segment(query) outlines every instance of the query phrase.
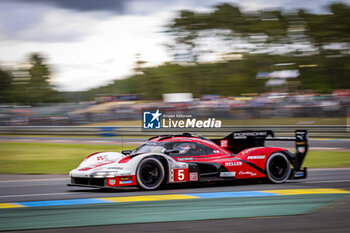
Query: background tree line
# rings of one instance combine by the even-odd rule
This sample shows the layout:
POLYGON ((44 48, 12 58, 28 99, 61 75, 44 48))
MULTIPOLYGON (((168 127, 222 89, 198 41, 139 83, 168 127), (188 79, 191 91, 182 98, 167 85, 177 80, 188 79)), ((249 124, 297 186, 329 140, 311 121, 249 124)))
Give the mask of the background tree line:
POLYGON ((191 92, 197 97, 206 94, 219 94, 225 96, 237 96, 243 93, 257 93, 272 90, 265 85, 266 79, 257 79, 256 75, 260 72, 268 72, 286 69, 299 69, 300 76, 295 79, 288 79, 287 84, 280 88, 286 91, 313 90, 320 93, 330 93, 335 89, 350 88, 350 6, 342 3, 335 3, 327 7, 329 12, 324 14, 310 13, 302 9, 291 12, 286 12, 278 10, 251 12, 243 13, 238 7, 227 4, 221 4, 214 7, 212 12, 204 13, 189 11, 181 11, 177 17, 168 25, 166 31, 170 39, 168 46, 170 52, 173 56, 173 62, 150 68, 142 68, 143 61, 136 62, 136 74, 126 79, 116 80, 110 85, 93 89, 85 94, 85 98, 92 98, 97 94, 109 93, 128 94, 140 94, 147 99, 160 99, 163 93, 180 92, 191 92), (223 59, 216 62, 202 62, 203 58, 218 51, 225 51, 221 53, 223 59), (238 48, 237 44, 250 44, 245 48, 238 48), (288 66, 275 66, 282 63, 288 63, 288 66), (209 39, 210 43, 202 43, 205 38, 209 39))
POLYGON ((349 77, 350 73, 350 57, 335 58, 333 57, 328 58, 320 55, 316 55, 305 57, 294 57, 278 55, 271 55, 263 54, 257 55, 245 54, 244 59, 240 60, 232 60, 222 63, 201 63, 190 65, 184 65, 169 63, 157 67, 145 68, 143 74, 135 75, 126 79, 119 80, 115 80, 113 84, 91 90, 85 93, 85 99, 90 99, 99 94, 107 93, 130 94, 140 94, 147 99, 161 99, 163 93, 186 92, 192 93, 197 97, 206 94, 219 94, 223 96, 238 96, 244 93, 258 93, 270 91, 272 87, 265 86, 266 79, 257 79, 256 74, 260 71, 276 71, 286 67, 278 67, 273 65, 277 63, 295 63, 287 67, 289 69, 299 69, 300 75, 297 79, 289 79, 283 87, 279 87, 279 90, 284 91, 314 90, 319 93, 330 93, 335 89, 339 89, 350 88, 350 81, 349 77), (317 67, 311 65, 317 63, 317 67), (305 67, 299 67, 299 65, 305 65, 305 67))
POLYGON ((336 89, 350 88, 350 6, 342 3, 335 3, 327 7, 329 12, 324 14, 311 13, 301 9, 293 12, 278 10, 263 10, 255 12, 242 12, 238 7, 228 4, 221 4, 214 7, 212 11, 206 13, 190 11, 182 11, 168 24, 164 33, 168 33, 169 39, 168 48, 173 57, 173 61, 154 67, 144 67, 145 62, 138 60, 135 65, 135 74, 122 80, 115 80, 112 84, 92 89, 86 92, 66 93, 58 93, 49 82, 50 74, 48 66, 40 56, 35 54, 30 57, 30 67, 9 72, 0 69, 0 102, 33 104, 40 102, 45 103, 66 100, 70 101, 91 100, 99 94, 138 94, 147 99, 160 99, 163 93, 180 92, 191 92, 197 97, 206 94, 219 94, 225 96, 237 96, 243 93, 256 93, 270 91, 271 87, 265 85, 267 79, 256 79, 258 72, 268 72, 289 69, 299 69, 300 76, 295 79, 288 79, 287 83, 280 88, 286 91, 313 90, 322 93, 329 93, 336 89), (216 55, 214 61, 208 62, 205 58, 216 55), (284 63, 289 65, 276 66, 284 63))
POLYGON ((0 103, 30 104, 47 103, 59 102, 64 101, 60 94, 49 81, 50 77, 50 71, 48 66, 45 62, 43 57, 38 54, 31 54, 27 63, 16 69, 12 70, 0 70, 0 103))

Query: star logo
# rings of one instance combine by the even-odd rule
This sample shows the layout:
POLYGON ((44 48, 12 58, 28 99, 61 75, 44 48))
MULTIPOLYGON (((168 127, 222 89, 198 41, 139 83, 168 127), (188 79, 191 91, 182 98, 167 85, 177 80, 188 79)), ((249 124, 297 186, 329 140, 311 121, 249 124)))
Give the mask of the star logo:
POLYGON ((154 113, 151 113, 151 114, 153 117, 151 121, 152 122, 155 120, 159 121, 159 117, 163 114, 161 113, 159 113, 159 109, 156 109, 158 110, 154 113))
POLYGON ((143 112, 143 128, 146 129, 157 129, 161 128, 161 118, 160 120, 162 113, 158 111, 160 110, 158 109, 155 111, 147 111, 143 112))

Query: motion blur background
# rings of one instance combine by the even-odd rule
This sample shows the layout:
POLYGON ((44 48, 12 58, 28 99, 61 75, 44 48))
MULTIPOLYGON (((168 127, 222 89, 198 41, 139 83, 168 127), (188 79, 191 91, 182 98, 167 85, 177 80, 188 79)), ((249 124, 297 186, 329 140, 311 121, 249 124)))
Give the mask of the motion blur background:
POLYGON ((61 125, 140 125, 141 109, 158 107, 164 112, 190 113, 200 117, 216 117, 224 120, 225 125, 270 124, 345 125, 347 109, 350 105, 350 1, 254 1, 170 1, 143 0, 123 1, 10 0, 2 0, 0 4, 0 126, 61 125), (164 99, 165 93, 189 93, 186 99, 176 98, 164 99))
MULTIPOLYGON (((27 230, 47 232, 206 232, 275 232, 350 232, 349 199, 350 175, 350 133, 347 129, 350 110, 350 1, 313 0, 92 0, 0 0, 0 230, 27 230), (302 166, 309 168, 307 179, 293 180, 277 185, 252 182, 220 185, 213 183, 192 187, 174 186, 146 193, 136 189, 124 190, 105 190, 66 186, 70 181, 67 173, 79 165, 87 155, 100 151, 114 151, 131 150, 145 142, 150 135, 164 134, 164 129, 154 132, 142 130, 141 112, 158 108, 162 114, 185 114, 201 119, 215 118, 223 121, 222 129, 186 129, 210 138, 224 136, 236 130, 272 129, 278 136, 294 136, 295 129, 307 129, 310 137, 308 153, 302 166), (122 203, 90 204, 111 197, 122 198, 122 203), (209 194, 208 199, 187 199, 189 193, 205 196, 209 194), (264 189, 266 197, 255 196, 264 189), (186 200, 174 199, 184 194, 186 200), (239 196, 228 199, 227 193, 239 196)), ((285 148, 293 152, 296 148, 294 142, 272 141, 265 145, 285 148)))

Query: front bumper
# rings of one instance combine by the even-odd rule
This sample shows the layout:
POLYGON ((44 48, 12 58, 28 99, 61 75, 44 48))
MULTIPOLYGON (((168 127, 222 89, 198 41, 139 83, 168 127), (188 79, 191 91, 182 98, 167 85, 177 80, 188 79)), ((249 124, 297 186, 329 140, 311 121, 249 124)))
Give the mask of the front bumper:
POLYGON ((128 186, 137 186, 136 177, 133 175, 130 176, 111 177, 109 178, 101 178, 81 177, 71 177, 71 183, 67 185, 70 186, 79 186, 83 187, 104 188, 110 188, 128 186))
POLYGON ((75 177, 71 177, 71 181, 70 185, 74 186, 79 185, 89 186, 100 187, 106 187, 107 185, 107 178, 89 178, 75 177))
POLYGON ((69 183, 69 184, 66 185, 69 186, 80 187, 95 188, 105 188, 107 187, 103 187, 95 185, 90 185, 76 184, 69 183))

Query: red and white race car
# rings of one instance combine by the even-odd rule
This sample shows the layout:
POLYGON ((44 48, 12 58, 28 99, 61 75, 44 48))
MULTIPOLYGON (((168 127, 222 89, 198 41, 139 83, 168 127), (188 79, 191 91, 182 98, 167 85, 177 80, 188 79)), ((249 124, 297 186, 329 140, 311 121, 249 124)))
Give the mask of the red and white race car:
POLYGON ((282 183, 289 179, 306 178, 306 168, 300 168, 308 149, 307 136, 307 130, 297 130, 294 137, 274 137, 273 131, 244 131, 234 132, 221 139, 208 139, 186 133, 179 135, 163 135, 150 138, 147 142, 132 151, 125 151, 121 153, 111 152, 100 152, 89 155, 78 167, 70 172, 71 182, 68 186, 77 186, 107 188, 116 188, 126 186, 136 186, 145 190, 154 190, 165 184, 176 183, 187 183, 247 179, 266 179, 273 183, 282 183), (285 149, 276 147, 264 147, 265 140, 296 141, 296 154, 285 149))

